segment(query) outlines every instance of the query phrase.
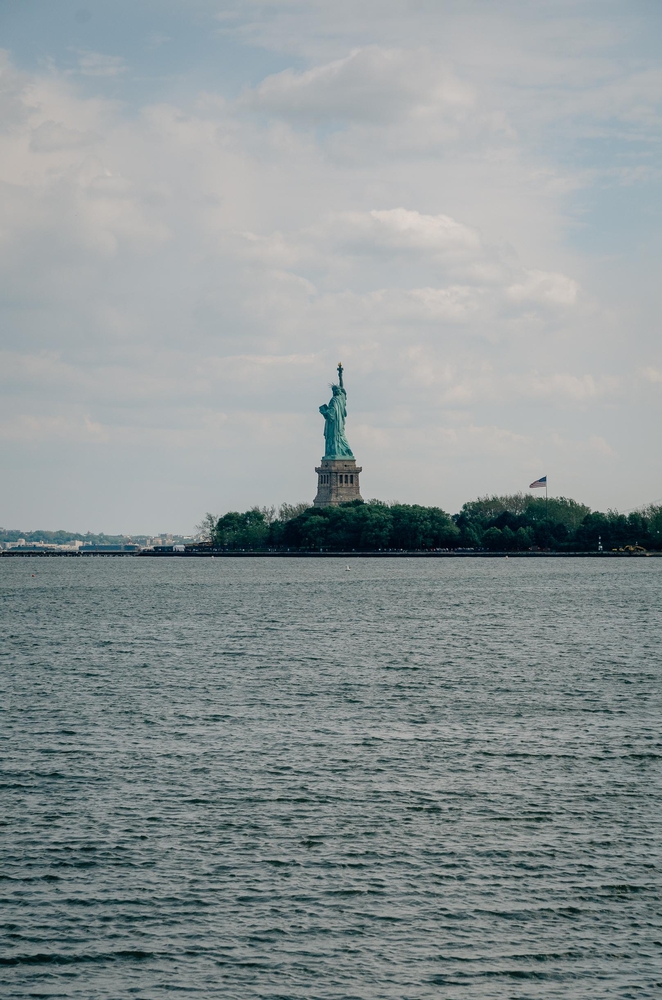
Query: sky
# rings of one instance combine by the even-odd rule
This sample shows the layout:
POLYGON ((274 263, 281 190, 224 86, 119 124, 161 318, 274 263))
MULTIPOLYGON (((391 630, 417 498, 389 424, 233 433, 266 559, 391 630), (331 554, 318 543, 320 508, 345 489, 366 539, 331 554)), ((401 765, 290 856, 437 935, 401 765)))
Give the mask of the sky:
POLYGON ((190 533, 206 513, 313 499, 323 444, 322 405, 342 360, 348 397, 347 436, 360 466, 363 498, 439 505, 451 513, 478 495, 518 492, 546 473, 551 495, 567 495, 598 509, 627 510, 662 498, 661 187, 662 5, 656 0, 184 0, 0 0, 0 524, 7 528, 190 533))

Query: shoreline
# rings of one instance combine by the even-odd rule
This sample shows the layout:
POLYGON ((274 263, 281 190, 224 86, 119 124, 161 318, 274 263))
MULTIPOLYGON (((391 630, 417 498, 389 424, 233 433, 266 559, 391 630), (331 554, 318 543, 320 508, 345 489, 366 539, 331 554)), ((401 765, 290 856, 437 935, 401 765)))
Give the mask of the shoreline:
POLYGON ((150 558, 337 558, 344 559, 369 558, 452 558, 616 558, 635 558, 662 557, 662 551, 636 552, 605 551, 601 552, 509 551, 424 551, 418 550, 384 551, 272 551, 255 550, 167 552, 144 551, 136 552, 110 551, 71 552, 30 550, 26 551, 10 550, 0 552, 0 558, 80 558, 101 557, 150 558))

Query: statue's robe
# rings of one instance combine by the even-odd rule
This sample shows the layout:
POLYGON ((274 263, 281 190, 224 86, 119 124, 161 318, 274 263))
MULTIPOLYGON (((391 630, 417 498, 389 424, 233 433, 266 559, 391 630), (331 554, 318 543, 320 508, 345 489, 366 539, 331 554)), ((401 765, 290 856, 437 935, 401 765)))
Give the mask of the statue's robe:
POLYGON ((319 409, 325 419, 325 458, 337 459, 350 458, 354 457, 345 435, 345 423, 347 412, 345 388, 341 388, 339 393, 333 395, 328 405, 324 404, 319 409))

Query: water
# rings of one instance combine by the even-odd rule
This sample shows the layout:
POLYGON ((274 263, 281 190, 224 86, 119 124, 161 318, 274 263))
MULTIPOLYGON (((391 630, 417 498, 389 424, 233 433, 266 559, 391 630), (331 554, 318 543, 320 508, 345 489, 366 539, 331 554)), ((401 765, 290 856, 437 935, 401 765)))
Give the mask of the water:
POLYGON ((660 894, 660 692, 662 560, 372 560, 280 560, 103 559, 2 560, 2 865, 0 994, 5 997, 129 998, 381 998, 455 1000, 518 998, 659 998, 662 994, 660 894))

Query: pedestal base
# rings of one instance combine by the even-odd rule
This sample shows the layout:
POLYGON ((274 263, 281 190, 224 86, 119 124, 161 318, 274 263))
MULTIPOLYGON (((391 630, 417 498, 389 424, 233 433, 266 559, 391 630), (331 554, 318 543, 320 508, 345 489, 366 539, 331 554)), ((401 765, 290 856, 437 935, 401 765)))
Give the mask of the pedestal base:
POLYGON ((318 475, 318 490, 314 502, 314 506, 322 506, 335 505, 357 499, 361 499, 359 485, 359 474, 363 467, 357 467, 355 459, 329 459, 323 458, 320 466, 315 469, 318 475))

